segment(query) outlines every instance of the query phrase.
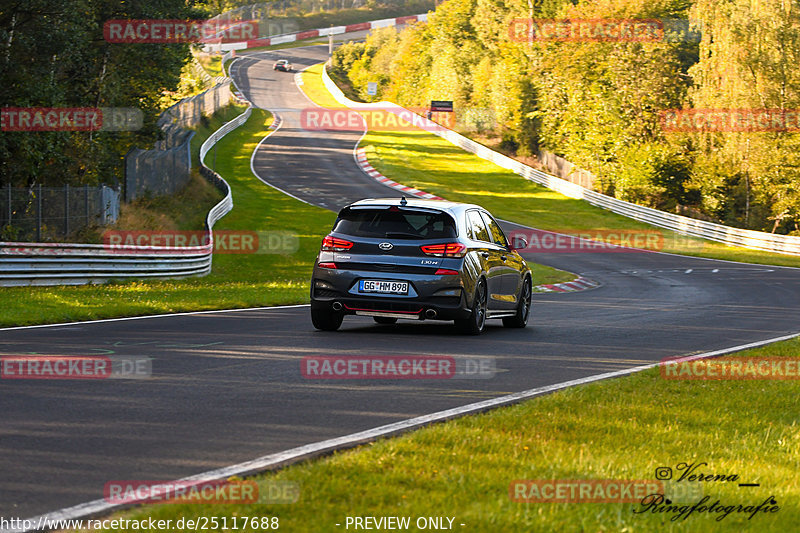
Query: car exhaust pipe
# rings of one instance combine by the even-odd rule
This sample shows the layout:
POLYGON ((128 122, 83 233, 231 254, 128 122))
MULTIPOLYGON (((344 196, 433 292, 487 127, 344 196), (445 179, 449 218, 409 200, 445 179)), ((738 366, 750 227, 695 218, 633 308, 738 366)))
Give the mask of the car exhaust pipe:
POLYGON ((433 309, 427 309, 425 312, 425 314, 426 318, 430 319, 434 319, 437 315, 437 311, 433 309))
POLYGON ((343 309, 343 305, 340 302, 336 301, 334 303, 333 301, 332 308, 336 311, 340 311, 343 309))

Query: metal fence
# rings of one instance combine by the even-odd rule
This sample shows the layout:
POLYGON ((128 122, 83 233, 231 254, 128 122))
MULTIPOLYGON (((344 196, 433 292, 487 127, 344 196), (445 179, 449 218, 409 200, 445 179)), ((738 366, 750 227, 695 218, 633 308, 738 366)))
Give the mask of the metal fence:
POLYGON ((133 148, 125 155, 125 201, 130 202, 147 194, 156 195, 164 195, 173 193, 189 183, 192 168, 191 149, 191 139, 194 133, 185 129, 196 126, 206 117, 210 116, 230 102, 231 98, 230 79, 226 80, 197 95, 184 99, 172 106, 162 113, 157 122, 164 133, 164 139, 157 142, 152 150, 133 148))
POLYGON ((44 241, 66 237, 89 226, 106 224, 115 222, 119 215, 120 192, 105 185, 97 187, 81 186, 45 187, 39 186, 24 188, 4 187, 0 189, 0 241, 21 241, 25 240, 44 241))
POLYGON ((162 149, 144 150, 136 148, 131 149, 125 156, 125 201, 130 202, 137 198, 150 194, 155 196, 173 193, 183 187, 189 182, 191 175, 191 139, 195 133, 184 131, 183 142, 169 149, 162 149))
POLYGON ((542 164, 547 170, 560 178, 588 189, 593 189, 595 178, 594 174, 578 167, 569 161, 557 155, 540 149, 537 153, 537 157, 542 164))
POLYGON ((277 0, 272 2, 255 3, 233 9, 209 19, 208 24, 217 24, 224 28, 242 21, 259 21, 259 37, 286 34, 300 30, 298 23, 286 17, 296 16, 317 11, 332 11, 340 9, 364 7, 366 0, 277 0))
MULTIPOLYGON (((180 278, 190 276, 204 275, 210 272, 212 263, 213 241, 212 229, 215 223, 233 208, 233 201, 230 188, 223 178, 201 163, 201 173, 226 196, 208 212, 206 222, 209 238, 207 245, 177 248, 147 246, 125 245, 110 249, 107 245, 93 244, 70 244, 0 242, 0 286, 81 284, 102 282, 112 279, 151 278, 180 278)), ((244 113, 221 128, 205 141, 200 150, 205 155, 220 138, 245 122, 251 113, 251 107, 244 113)))
POLYGON ((193 127, 200 123, 204 115, 209 116, 229 103, 231 92, 230 86, 231 80, 227 79, 213 87, 194 96, 184 99, 170 107, 162 113, 157 122, 158 126, 163 130, 172 127, 188 128, 193 127))
MULTIPOLYGON (((527 179, 571 198, 580 199, 626 217, 690 236, 703 238, 727 244, 778 253, 800 255, 800 236, 780 235, 736 228, 665 212, 613 198, 552 175, 542 172, 493 150, 451 130, 431 123, 428 127, 423 121, 421 127, 432 133, 441 137, 475 155, 512 171, 527 179)), ((337 101, 343 105, 355 109, 368 109, 375 107, 392 110, 397 113, 409 111, 392 102, 382 102, 375 104, 367 104, 353 101, 346 97, 323 69, 323 83, 337 101)))

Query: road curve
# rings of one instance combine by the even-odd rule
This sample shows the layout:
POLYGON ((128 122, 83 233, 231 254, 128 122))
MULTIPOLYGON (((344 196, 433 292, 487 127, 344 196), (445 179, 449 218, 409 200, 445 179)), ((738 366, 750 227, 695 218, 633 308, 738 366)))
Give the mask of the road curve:
POLYGON ((362 135, 363 131, 308 131, 301 128, 301 111, 315 106, 298 88, 294 74, 272 70, 273 63, 279 58, 289 57, 297 71, 327 59, 327 46, 320 46, 273 52, 260 52, 243 56, 234 63, 231 72, 237 86, 256 106, 273 111, 281 120, 280 128, 258 147, 253 160, 253 168, 262 180, 304 201, 330 209, 337 210, 355 199, 393 194, 390 189, 366 177, 354 163, 353 148, 362 135))
MULTIPOLYGON (((800 270, 733 263, 654 253, 537 254, 534 260, 581 274, 604 284, 598 289, 576 293, 535 295, 531 326, 523 330, 506 329, 491 323, 482 338, 460 337, 449 324, 432 322, 377 326, 367 318, 348 318, 338 333, 316 332, 310 324, 307 306, 220 312, 64 325, 55 327, 0 330, 0 356, 33 353, 57 355, 129 355, 153 357, 153 378, 142 380, 56 381, 1 380, 3 421, 0 428, 0 516, 27 517, 102 497, 104 484, 112 480, 162 480, 178 478, 301 445, 509 393, 660 360, 665 357, 716 349, 800 331, 800 270), (392 355, 441 355, 494 357, 498 373, 492 380, 323 381, 303 379, 299 363, 305 355, 392 355)), ((313 136, 287 124, 263 143, 255 160, 256 170, 264 180, 304 200, 333 209, 360 197, 384 195, 389 191, 360 172, 353 162, 352 148, 359 135, 350 131, 313 136)), ((310 105, 293 84, 293 76, 271 71, 272 56, 262 53, 238 61, 234 74, 247 95, 262 107, 281 109, 310 105)), ((319 53, 312 48, 280 52, 300 66, 318 62, 319 53)))

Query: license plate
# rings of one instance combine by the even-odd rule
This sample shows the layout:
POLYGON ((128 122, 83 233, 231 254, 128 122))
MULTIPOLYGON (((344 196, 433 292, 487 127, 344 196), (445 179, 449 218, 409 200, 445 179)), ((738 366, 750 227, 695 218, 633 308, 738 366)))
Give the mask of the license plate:
POLYGON ((359 285, 359 292, 366 293, 400 294, 408 294, 408 282, 389 281, 379 280, 360 280, 359 285))

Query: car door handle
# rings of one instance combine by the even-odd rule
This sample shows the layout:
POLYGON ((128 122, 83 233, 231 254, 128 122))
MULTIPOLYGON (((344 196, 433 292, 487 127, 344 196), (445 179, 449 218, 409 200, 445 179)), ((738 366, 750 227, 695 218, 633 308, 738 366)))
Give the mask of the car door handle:
POLYGON ((488 252, 481 252, 481 254, 483 257, 488 259, 490 255, 488 252))

